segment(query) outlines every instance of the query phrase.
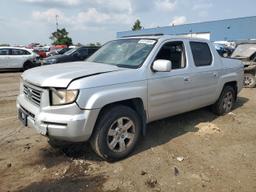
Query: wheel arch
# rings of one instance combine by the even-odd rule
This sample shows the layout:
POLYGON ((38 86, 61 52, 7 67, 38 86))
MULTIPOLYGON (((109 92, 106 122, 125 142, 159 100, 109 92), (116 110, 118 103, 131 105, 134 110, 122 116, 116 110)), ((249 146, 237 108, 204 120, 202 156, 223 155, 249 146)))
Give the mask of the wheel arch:
POLYGON ((24 61, 22 67, 23 71, 24 70, 28 69, 26 67, 26 65, 28 65, 32 66, 33 62, 30 60, 28 59, 24 61))
POLYGON ((32 61, 28 59, 24 61, 23 66, 27 63, 32 64, 32 61))
POLYGON ((122 105, 132 108, 135 112, 136 111, 140 118, 141 119, 142 133, 144 136, 146 133, 147 115, 147 113, 144 107, 144 104, 142 99, 137 97, 138 98, 134 98, 118 101, 114 102, 104 105, 101 109, 97 118, 95 125, 98 123, 101 118, 104 112, 105 112, 109 109, 115 106, 122 105))
POLYGON ((235 93, 235 101, 237 99, 238 89, 238 85, 237 81, 229 81, 231 82, 227 82, 224 84, 221 93, 225 87, 228 86, 232 87, 234 89, 235 93))

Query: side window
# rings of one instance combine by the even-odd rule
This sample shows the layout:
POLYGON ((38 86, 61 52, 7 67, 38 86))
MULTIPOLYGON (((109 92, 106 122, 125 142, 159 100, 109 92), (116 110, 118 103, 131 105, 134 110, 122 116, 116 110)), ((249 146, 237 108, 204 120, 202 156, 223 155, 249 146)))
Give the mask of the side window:
POLYGON ((190 42, 190 44, 194 61, 194 62, 197 67, 204 66, 208 66, 212 64, 212 55, 208 44, 207 43, 197 42, 190 42))
POLYGON ((12 49, 11 51, 12 55, 21 55, 20 50, 16 49, 12 49))
POLYGON ((83 56, 87 56, 88 54, 88 49, 84 48, 81 49, 77 51, 83 56))
POLYGON ((22 50, 16 49, 12 49, 12 55, 22 55, 22 50))
POLYGON ((186 59, 184 46, 183 42, 179 42, 181 41, 177 42, 171 42, 164 44, 158 53, 155 59, 156 60, 160 59, 169 60, 172 62, 172 69, 178 69, 185 68, 186 64, 186 59))
POLYGON ((20 49, 12 49, 12 55, 29 55, 30 53, 28 51, 20 49))
POLYGON ((89 48, 89 55, 91 55, 98 50, 95 48, 89 48))
POLYGON ((9 49, 2 48, 1 50, 0 48, 0 55, 9 55, 9 49))
POLYGON ((31 53, 29 51, 25 50, 23 50, 23 54, 26 55, 30 55, 31 53))

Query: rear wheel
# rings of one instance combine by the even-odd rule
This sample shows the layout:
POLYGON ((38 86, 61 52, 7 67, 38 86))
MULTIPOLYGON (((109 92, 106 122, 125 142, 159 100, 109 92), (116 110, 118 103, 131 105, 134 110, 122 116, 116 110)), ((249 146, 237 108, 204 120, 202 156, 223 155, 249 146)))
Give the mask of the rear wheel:
POLYGON ((217 114, 218 115, 223 115, 229 113, 233 107, 235 100, 235 91, 233 87, 229 86, 225 86, 218 100, 213 106, 213 112, 217 114))
POLYGON ((255 87, 256 83, 256 78, 253 74, 247 73, 245 73, 244 76, 244 87, 251 88, 255 87))
POLYGON ((141 130, 141 126, 139 117, 137 113, 132 109, 130 107, 124 106, 119 105, 105 110, 95 128, 95 130, 91 140, 91 145, 97 154, 103 158, 109 161, 116 161, 124 158, 130 154, 135 147, 138 141, 140 134, 141 130))
POLYGON ((23 66, 23 71, 25 71, 33 67, 33 65, 31 61, 26 61, 23 66))

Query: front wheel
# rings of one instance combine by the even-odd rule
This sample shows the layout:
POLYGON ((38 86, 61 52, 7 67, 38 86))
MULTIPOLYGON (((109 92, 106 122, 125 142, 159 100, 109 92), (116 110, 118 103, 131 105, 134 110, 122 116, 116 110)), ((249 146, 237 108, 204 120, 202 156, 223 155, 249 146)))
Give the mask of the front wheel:
POLYGON ((135 147, 138 142, 141 130, 141 126, 139 117, 137 113, 129 107, 120 105, 105 110, 96 125, 94 133, 91 140, 91 145, 95 152, 104 159, 110 161, 116 161, 124 158, 130 154, 135 147))
POLYGON ((229 86, 225 86, 217 102, 212 106, 213 110, 213 112, 217 114, 218 115, 223 115, 229 113, 233 107, 235 100, 235 91, 233 87, 229 86))
POLYGON ((256 78, 253 74, 247 73, 245 73, 244 76, 244 87, 248 88, 252 88, 255 87, 256 83, 256 78))

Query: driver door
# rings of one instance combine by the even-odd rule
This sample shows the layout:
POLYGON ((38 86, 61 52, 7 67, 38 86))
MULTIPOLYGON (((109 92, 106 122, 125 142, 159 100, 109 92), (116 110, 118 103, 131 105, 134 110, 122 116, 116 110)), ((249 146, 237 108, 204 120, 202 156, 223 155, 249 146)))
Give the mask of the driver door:
POLYGON ((173 115, 181 113, 186 111, 188 107, 190 98, 189 89, 190 84, 188 76, 189 74, 188 65, 185 52, 185 46, 183 41, 177 41, 175 42, 167 42, 163 44, 159 51, 154 60, 162 59, 166 60, 170 60, 172 63, 172 70, 169 72, 152 72, 149 78, 148 83, 148 106, 149 120, 151 121, 167 117, 173 115))
POLYGON ((24 54, 27 53, 23 50, 17 49, 11 49, 11 55, 9 59, 10 67, 11 68, 22 68, 24 63, 26 59, 26 56, 28 56, 24 54))

